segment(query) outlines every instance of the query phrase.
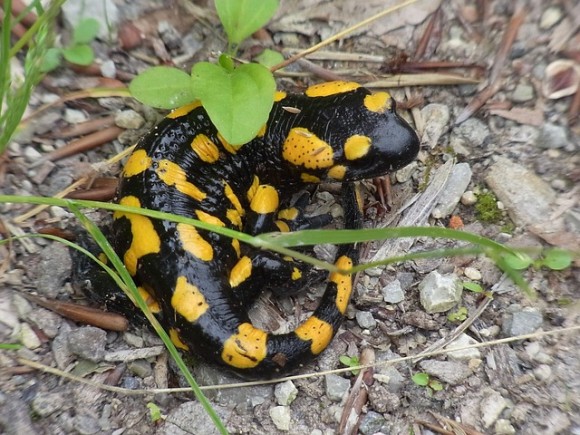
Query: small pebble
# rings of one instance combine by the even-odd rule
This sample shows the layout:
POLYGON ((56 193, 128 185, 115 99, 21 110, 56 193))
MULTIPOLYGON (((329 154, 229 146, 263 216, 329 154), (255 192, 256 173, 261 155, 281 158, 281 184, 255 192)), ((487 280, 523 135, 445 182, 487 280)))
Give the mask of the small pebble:
POLYGON ((272 420, 277 429, 283 431, 290 431, 290 421, 291 419, 290 408, 286 406, 277 406, 270 409, 269 413, 272 420))
POLYGON ((530 84, 519 83, 514 90, 512 94, 512 101, 518 103, 522 103, 533 100, 535 98, 535 94, 533 86, 529 85, 530 84))
POLYGON ((289 405, 296 399, 298 392, 298 390, 292 381, 289 380, 284 382, 277 384, 274 390, 274 394, 276 398, 277 404, 285 406, 289 405))
POLYGON ((111 78, 115 78, 116 76, 116 67, 114 61, 110 60, 104 60, 100 67, 102 76, 104 77, 111 78))
POLYGON ((533 373, 536 379, 540 381, 544 381, 548 380, 551 376, 552 372, 552 370, 550 366, 546 364, 541 364, 533 370, 533 373))
POLYGON ((374 329, 376 326, 376 321, 371 313, 366 311, 357 311, 356 316, 356 317, 357 322, 361 328, 366 329, 374 329))
POLYGON ((514 427, 510 424, 509 420, 505 419, 498 419, 495 424, 494 427, 494 433, 497 435, 512 435, 516 433, 516 431, 514 427))
POLYGON ((460 279, 454 274, 443 275, 436 271, 432 271, 419 283, 420 297, 421 304, 427 313, 436 313, 448 311, 458 303, 461 298, 463 287, 460 279))
POLYGON ((38 160, 42 157, 42 154, 33 147, 31 146, 27 146, 24 150, 24 156, 26 160, 30 163, 36 162, 38 160))
POLYGON ((350 382, 349 380, 335 374, 329 374, 325 376, 325 380, 326 394, 330 400, 336 402, 340 402, 344 396, 350 388, 350 382))
POLYGON ((479 281, 482 279, 482 275, 480 271, 477 269, 473 267, 466 267, 464 270, 464 275, 468 278, 475 281, 479 281))
POLYGON ((64 115, 64 120, 70 124, 76 124, 84 122, 88 119, 84 112, 79 110, 73 109, 66 109, 64 115))
POLYGON ((557 6, 551 6, 546 9, 542 15, 540 21, 539 25, 540 29, 545 30, 549 29, 559 22, 562 18, 563 14, 561 8, 557 6))
POLYGON ((464 192, 462 196, 461 197, 461 202, 462 204, 467 206, 474 205, 477 201, 477 197, 473 191, 469 190, 465 192, 464 192))
POLYGON ((121 128, 130 129, 136 129, 140 128, 144 125, 145 121, 141 115, 135 111, 130 109, 118 112, 115 116, 115 124, 121 128))
POLYGON ((26 347, 26 348, 31 350, 36 349, 42 345, 38 336, 30 326, 26 323, 21 323, 17 336, 20 343, 26 347))
POLYGON ((390 283, 385 286, 382 290, 384 301, 390 304, 395 304, 399 303, 403 301, 405 296, 400 280, 396 279, 390 283))

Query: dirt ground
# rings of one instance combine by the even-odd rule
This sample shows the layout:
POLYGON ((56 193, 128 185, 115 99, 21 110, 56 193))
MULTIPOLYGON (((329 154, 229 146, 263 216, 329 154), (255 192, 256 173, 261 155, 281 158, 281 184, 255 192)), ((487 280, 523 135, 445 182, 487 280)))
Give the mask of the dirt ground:
MULTIPOLYGON (((579 204, 580 6, 576 1, 447 0, 420 1, 372 23, 287 68, 276 77, 280 88, 298 93, 310 84, 337 78, 353 80, 374 89, 389 88, 405 117, 416 127, 423 146, 416 162, 392 176, 391 206, 388 210, 379 202, 374 184, 366 184, 366 227, 417 225, 458 228, 518 247, 559 247, 578 251, 580 228, 579 204), (481 211, 481 197, 492 197, 491 206, 481 211)), ((383 433, 388 434, 580 434, 580 274, 577 266, 558 271, 540 266, 523 273, 537 297, 527 297, 484 255, 449 258, 426 258, 360 273, 346 321, 328 349, 296 379, 276 383, 205 391, 230 433, 273 434, 383 433), (478 283, 486 293, 463 290, 449 309, 429 309, 429 300, 440 297, 434 278, 478 283), (380 363, 360 373, 320 374, 344 366, 340 358, 380 363), (444 350, 456 339, 455 345, 473 347, 430 355, 424 352, 444 350)), ((138 325, 125 332, 114 332, 74 322, 23 298, 24 293, 60 301, 87 302, 71 283, 72 262, 68 247, 35 237, 0 245, 0 343, 22 343, 18 350, 0 350, 0 432, 8 434, 205 434, 217 432, 200 404, 188 393, 151 393, 142 390, 184 386, 184 381, 155 335, 138 325), (91 385, 40 370, 38 364, 90 380, 91 385), (152 404, 160 409, 161 419, 152 417, 152 404), (115 392, 98 387, 102 384, 121 388, 115 392)), ((112 96, 58 100, 75 91, 123 83, 153 64, 174 64, 188 71, 194 61, 212 59, 225 45, 215 13, 204 1, 152 0, 137 2, 115 0, 95 49, 98 67, 90 72, 64 66, 46 76, 29 103, 31 119, 0 159, 0 194, 53 196, 84 176, 96 180, 110 193, 121 166, 102 163, 139 139, 162 115, 131 100, 112 96), (62 158, 48 159, 82 134, 103 145, 62 158), (99 122, 89 133, 68 133, 95 120, 99 122), (33 112, 45 103, 55 103, 43 112, 33 112)), ((241 48, 241 58, 252 58, 265 47, 281 50, 287 57, 385 9, 393 1, 283 1, 276 17, 241 48)), ((31 206, 23 204, 0 204, 0 238, 35 232, 48 228, 70 231, 77 225, 68 210, 53 206, 22 219, 31 206)), ((267 296, 254 311, 255 323, 279 331, 296 325, 295 312, 305 316, 314 308, 321 291, 314 289, 305 294, 272 302, 267 296)), ((422 238, 412 241, 375 242, 363 248, 365 261, 421 250, 459 247, 459 242, 422 238)), ((201 385, 222 385, 240 381, 200 363, 192 371, 201 385)), ((315 213, 336 210, 333 186, 316 194, 315 213)), ((66 37, 81 12, 66 11, 60 33, 66 37)), ((88 216, 103 224, 109 213, 91 210, 88 216)))

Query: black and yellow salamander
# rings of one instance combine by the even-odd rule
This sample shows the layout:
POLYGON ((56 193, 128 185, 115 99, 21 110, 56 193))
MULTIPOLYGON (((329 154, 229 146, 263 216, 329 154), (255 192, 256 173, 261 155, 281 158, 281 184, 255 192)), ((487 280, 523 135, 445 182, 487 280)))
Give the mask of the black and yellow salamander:
MULTIPOLYGON (((309 219, 304 216, 301 204, 289 205, 289 198, 306 185, 326 181, 343 182, 346 228, 358 228, 361 222, 351 181, 379 176, 407 165, 417 156, 419 141, 413 129, 397 115, 394 101, 387 92, 373 93, 353 82, 330 82, 309 87, 304 94, 294 95, 278 92, 268 122, 256 138, 237 150, 222 138, 200 104, 192 104, 175 110, 141 140, 122 171, 117 197, 117 203, 178 214, 251 234, 319 227, 328 221, 323 217, 309 219)), ((330 273, 326 290, 316 311, 292 332, 274 335, 253 326, 246 313, 263 289, 292 293, 314 280, 316 273, 302 263, 241 244, 235 240, 187 225, 153 219, 135 214, 115 212, 113 226, 113 237, 116 250, 144 296, 177 347, 248 378, 269 377, 298 368, 323 351, 329 344, 342 321, 352 291, 352 276, 330 273)), ((355 247, 341 247, 335 262, 340 269, 347 269, 357 261, 355 247)))

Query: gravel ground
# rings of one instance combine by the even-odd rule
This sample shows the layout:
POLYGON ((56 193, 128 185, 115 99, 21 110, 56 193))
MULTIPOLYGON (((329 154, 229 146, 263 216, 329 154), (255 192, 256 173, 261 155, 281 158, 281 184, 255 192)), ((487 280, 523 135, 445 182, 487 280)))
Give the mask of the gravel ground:
MULTIPOLYGON (((380 364, 357 375, 350 372, 312 376, 274 384, 206 391, 216 411, 231 433, 363 433, 580 434, 580 336, 577 329, 555 334, 549 332, 580 326, 579 268, 555 271, 537 267, 524 274, 537 296, 529 299, 485 257, 431 258, 361 273, 343 327, 330 346, 304 373, 319 372, 339 368, 341 355, 380 364), (389 364, 385 362, 444 348, 448 352, 389 364), (536 336, 465 349, 469 345, 531 334, 536 336), (465 280, 480 284, 489 296, 462 289, 465 280), (423 373, 426 386, 410 378, 423 373)), ((327 50, 375 55, 374 61, 312 60, 327 70, 365 84, 379 79, 385 70, 405 64, 402 54, 409 55, 408 62, 454 61, 453 73, 480 80, 479 84, 430 85, 391 90, 398 101, 406 101, 423 143, 417 162, 393 175, 392 211, 388 212, 368 192, 367 209, 368 226, 425 224, 463 229, 514 246, 538 247, 553 245, 578 250, 580 222, 578 199, 580 124, 570 116, 579 79, 579 6, 572 1, 528 1, 522 13, 514 1, 443 1, 436 19, 432 16, 438 2, 425 2, 416 9, 384 19, 327 50), (496 215, 492 222, 485 221, 475 207, 489 193, 496 215), (461 123, 466 108, 492 88, 481 109, 461 123), (434 25, 422 58, 414 54, 431 21, 434 25), (505 39, 520 17, 522 21, 512 45, 505 39)), ((32 292, 49 299, 76 301, 84 297, 73 289, 70 278, 73 264, 67 247, 37 238, 0 246, 0 343, 22 343, 20 350, 0 350, 0 432, 10 434, 207 434, 215 430, 208 416, 190 394, 135 394, 112 392, 33 369, 22 360, 44 364, 96 382, 132 390, 183 386, 183 381, 155 335, 141 327, 121 333, 75 323, 22 297, 32 292), (148 403, 158 405, 163 418, 155 422, 150 414, 148 403)), ((94 170, 89 164, 101 162, 139 138, 158 118, 158 114, 126 99, 78 100, 43 111, 11 145, 0 165, 1 194, 52 195, 94 170), (64 145, 63 128, 102 116, 114 114, 124 133, 100 148, 50 163, 43 156, 64 145)), ((95 46, 103 76, 122 78, 140 71, 154 59, 187 65, 223 47, 213 25, 214 16, 198 1, 195 16, 178 1, 125 2, 116 0, 106 19, 120 36, 105 31, 95 46)), ((246 55, 271 41, 285 48, 303 48, 384 8, 384 0, 363 6, 347 1, 323 2, 285 2, 268 33, 244 47, 246 55)), ((2 235, 35 232, 46 226, 72 230, 75 221, 67 211, 54 206, 22 222, 13 221, 30 206, 0 203, 2 235)), ((101 81, 63 67, 46 78, 31 100, 32 109, 77 88, 104 85, 101 81)), ((267 300, 254 310, 254 318, 273 329, 288 327, 297 306, 309 311, 317 304, 315 292, 271 303, 267 300)), ((458 247, 457 242, 422 240, 370 244, 364 254, 368 261, 415 250, 458 247)), ((200 364, 193 371, 202 386, 238 381, 200 364)), ((280 77, 280 87, 299 86, 321 78, 280 77)), ((319 192, 316 208, 335 210, 333 195, 319 192)), ((63 23, 78 20, 79 11, 68 6, 63 23)), ((98 175, 116 177, 120 168, 114 165, 98 175)), ((88 215, 102 223, 107 213, 95 211, 88 215)), ((304 63, 288 68, 292 72, 312 70, 304 63)))

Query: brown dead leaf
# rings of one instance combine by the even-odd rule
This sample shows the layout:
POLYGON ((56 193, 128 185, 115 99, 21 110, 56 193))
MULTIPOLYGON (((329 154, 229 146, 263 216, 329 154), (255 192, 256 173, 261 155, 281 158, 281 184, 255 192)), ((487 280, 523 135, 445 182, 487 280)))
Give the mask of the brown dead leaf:
POLYGON ((540 126, 544 124, 544 115, 542 110, 536 109, 530 109, 524 108, 516 107, 509 110, 499 109, 494 109, 489 111, 490 114, 502 117, 509 120, 515 121, 521 124, 524 124, 536 126, 540 126))

